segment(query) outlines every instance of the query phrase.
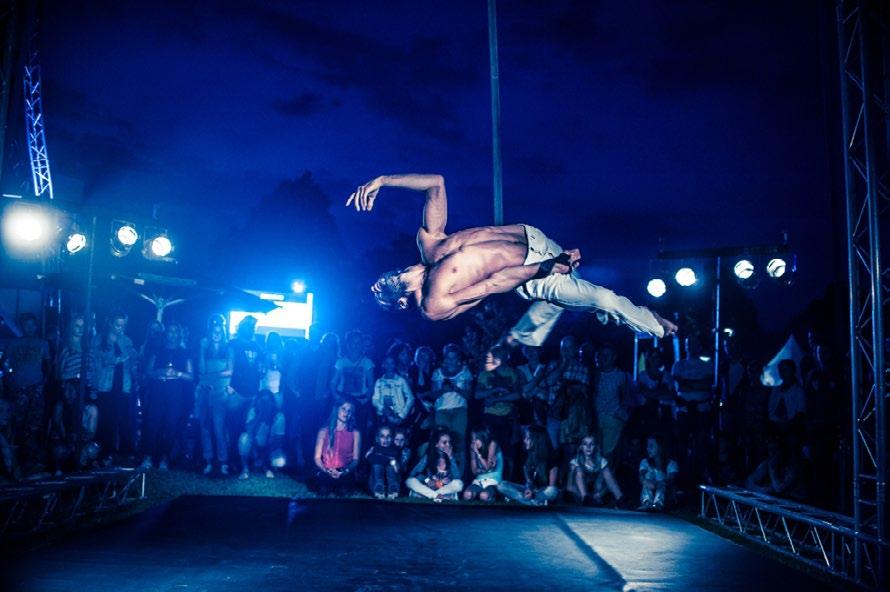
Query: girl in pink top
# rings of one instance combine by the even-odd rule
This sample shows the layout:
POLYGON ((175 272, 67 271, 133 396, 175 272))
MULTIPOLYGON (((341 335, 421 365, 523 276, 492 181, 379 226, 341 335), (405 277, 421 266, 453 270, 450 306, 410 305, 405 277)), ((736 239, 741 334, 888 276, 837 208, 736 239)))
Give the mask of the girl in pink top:
POLYGON ((360 433, 355 428, 353 419, 354 405, 347 400, 332 409, 328 425, 319 430, 315 447, 314 462, 319 471, 316 477, 316 486, 319 494, 337 493, 342 494, 352 489, 354 484, 354 472, 360 459, 361 439, 360 433))

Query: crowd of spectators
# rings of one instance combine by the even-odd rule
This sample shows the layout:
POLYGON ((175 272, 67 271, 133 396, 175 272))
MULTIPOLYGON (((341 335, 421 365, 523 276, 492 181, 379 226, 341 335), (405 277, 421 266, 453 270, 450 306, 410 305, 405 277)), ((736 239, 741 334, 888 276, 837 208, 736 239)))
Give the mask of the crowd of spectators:
POLYGON ((380 499, 409 495, 439 502, 506 500, 524 505, 545 505, 557 502, 661 510, 694 493, 697 483, 731 484, 828 506, 835 504, 842 476, 834 473, 843 406, 842 378, 826 347, 813 338, 803 360, 780 363, 781 384, 768 388, 761 381, 762 363, 738 356, 727 339, 717 379, 700 335, 687 335, 683 343, 661 342, 640 354, 636 377, 613 345, 564 337, 551 360, 539 348, 499 346, 497 332, 469 324, 460 343, 413 347, 400 340, 381 345, 360 331, 323 334, 317 342, 256 333, 254 317, 246 317, 231 335, 223 315, 210 316, 203 335, 193 337, 176 322, 152 322, 138 348, 128 335, 128 315, 115 312, 89 337, 84 316, 73 315, 57 347, 40 337, 37 317, 26 313, 17 322, 21 334, 2 345, 0 412, 0 483, 63 474, 98 466, 140 466, 146 470, 168 471, 173 466, 202 473, 210 478, 271 479, 283 471, 305 480, 320 496, 364 492, 380 499))

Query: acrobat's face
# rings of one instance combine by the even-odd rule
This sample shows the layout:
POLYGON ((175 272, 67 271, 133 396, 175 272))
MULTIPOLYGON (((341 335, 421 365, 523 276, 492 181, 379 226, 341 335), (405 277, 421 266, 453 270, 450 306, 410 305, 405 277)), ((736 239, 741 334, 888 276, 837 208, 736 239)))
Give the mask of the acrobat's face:
POLYGON ((389 309, 403 310, 408 308, 410 304, 409 294, 407 291, 405 282, 400 272, 394 271, 383 273, 371 287, 371 290, 378 304, 383 307, 389 309))

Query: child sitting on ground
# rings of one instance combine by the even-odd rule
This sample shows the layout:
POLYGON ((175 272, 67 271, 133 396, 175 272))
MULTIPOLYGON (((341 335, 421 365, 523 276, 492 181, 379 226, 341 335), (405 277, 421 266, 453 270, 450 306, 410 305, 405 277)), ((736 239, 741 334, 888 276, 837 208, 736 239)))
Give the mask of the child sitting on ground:
POLYGON ((673 460, 668 460, 661 444, 656 437, 650 436, 647 441, 647 457, 641 461, 639 469, 639 476, 642 487, 639 510, 654 511, 664 510, 666 505, 672 501, 674 493, 674 484, 679 471, 677 463, 673 460))
POLYGON ((575 499, 579 503, 586 505, 601 505, 607 490, 613 495, 616 506, 624 500, 622 493, 608 465, 608 461, 601 455, 594 435, 587 435, 582 439, 577 454, 570 460, 566 489, 575 499))
POLYGON ((367 452, 365 457, 370 466, 369 477, 369 489, 376 499, 394 499, 398 496, 400 487, 399 462, 400 450, 393 444, 392 431, 389 426, 381 426, 378 430, 375 444, 367 452))

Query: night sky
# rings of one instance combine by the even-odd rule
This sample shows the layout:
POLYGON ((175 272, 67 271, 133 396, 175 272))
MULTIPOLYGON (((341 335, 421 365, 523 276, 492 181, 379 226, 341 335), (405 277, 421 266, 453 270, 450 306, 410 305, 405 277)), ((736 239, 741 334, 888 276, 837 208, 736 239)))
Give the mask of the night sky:
MULTIPOLYGON (((383 193, 374 212, 363 216, 341 206, 354 186, 386 173, 435 172, 445 175, 450 204, 449 230, 492 222, 491 133, 486 2, 116 2, 44 2, 40 41, 48 144, 57 198, 157 217, 179 236, 180 275, 225 252, 226 240, 237 240, 243 256, 233 279, 249 287, 277 289, 301 274, 311 283, 334 285, 341 263, 368 284, 378 271, 361 264, 371 253, 396 252, 404 265, 417 261, 409 242, 420 220, 422 196, 393 190, 383 193), (278 227, 268 231, 277 249, 269 253, 263 224, 278 215, 278 227)), ((505 220, 537 225, 566 247, 582 248, 585 276, 642 302, 651 259, 659 250, 779 242, 785 230, 800 256, 798 282, 784 291, 765 286, 756 291, 762 317, 782 322, 822 294, 832 273, 842 278, 842 226, 831 215, 837 207, 838 129, 834 27, 830 8, 815 2, 502 2, 498 5, 505 220)))

